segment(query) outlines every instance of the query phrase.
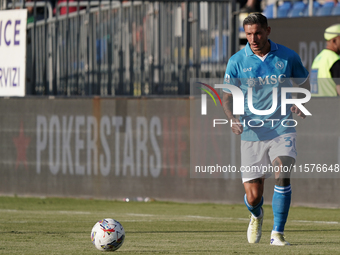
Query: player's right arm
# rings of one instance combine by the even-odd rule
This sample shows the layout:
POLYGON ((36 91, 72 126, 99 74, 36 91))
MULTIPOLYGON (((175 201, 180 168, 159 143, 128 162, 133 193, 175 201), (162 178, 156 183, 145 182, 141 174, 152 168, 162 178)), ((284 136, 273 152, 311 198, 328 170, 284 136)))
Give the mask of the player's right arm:
POLYGON ((240 123, 239 119, 234 116, 233 113, 233 97, 231 93, 224 92, 222 102, 224 111, 229 121, 233 123, 232 128, 232 132, 238 135, 240 135, 243 131, 243 127, 240 123))
MULTIPOLYGON (((233 123, 232 128, 232 132, 238 135, 240 135, 243 131, 243 126, 240 124, 236 124, 241 122, 239 120, 235 115, 234 117, 233 112, 233 96, 230 90, 226 89, 223 89, 223 95, 222 102, 224 111, 228 119, 229 123, 231 122, 233 123)), ((235 67, 235 61, 233 61, 233 55, 229 60, 226 70, 223 83, 225 84, 234 85, 239 85, 239 80, 237 79, 238 75, 237 69, 235 67)))

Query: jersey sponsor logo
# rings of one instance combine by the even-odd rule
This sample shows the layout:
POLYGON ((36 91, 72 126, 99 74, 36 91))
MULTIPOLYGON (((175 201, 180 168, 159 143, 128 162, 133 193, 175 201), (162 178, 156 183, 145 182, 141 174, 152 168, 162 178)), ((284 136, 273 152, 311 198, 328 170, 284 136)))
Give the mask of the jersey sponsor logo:
POLYGON ((244 67, 243 72, 248 72, 252 70, 252 67, 248 67, 250 68, 245 68, 244 67))
POLYGON ((282 61, 277 61, 275 64, 276 69, 281 70, 283 69, 285 65, 284 64, 282 61))
POLYGON ((248 78, 246 83, 249 87, 253 87, 258 84, 258 80, 254 78, 248 78))
POLYGON ((264 77, 252 78, 248 78, 246 83, 247 83, 249 87, 252 87, 256 85, 273 85, 279 83, 284 83, 285 81, 286 75, 284 74, 280 74, 279 76, 275 75, 271 75, 271 76, 268 75, 264 77))

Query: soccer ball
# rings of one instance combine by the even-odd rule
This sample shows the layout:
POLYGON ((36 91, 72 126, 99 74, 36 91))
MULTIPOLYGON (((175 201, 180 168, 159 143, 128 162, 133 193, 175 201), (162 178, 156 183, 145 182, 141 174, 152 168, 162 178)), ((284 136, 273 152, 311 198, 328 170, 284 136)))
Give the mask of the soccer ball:
POLYGON ((91 233, 91 238, 92 242, 98 250, 105 251, 114 251, 121 247, 124 241, 125 237, 125 232, 123 226, 117 221, 113 219, 104 219, 102 220, 97 222, 93 227, 91 233))

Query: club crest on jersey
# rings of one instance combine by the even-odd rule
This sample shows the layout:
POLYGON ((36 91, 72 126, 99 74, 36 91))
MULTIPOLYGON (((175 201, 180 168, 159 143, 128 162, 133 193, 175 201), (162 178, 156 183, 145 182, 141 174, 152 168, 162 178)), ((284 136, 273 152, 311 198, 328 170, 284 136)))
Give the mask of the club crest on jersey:
POLYGON ((281 61, 277 61, 275 64, 276 69, 281 70, 284 68, 284 63, 281 61))

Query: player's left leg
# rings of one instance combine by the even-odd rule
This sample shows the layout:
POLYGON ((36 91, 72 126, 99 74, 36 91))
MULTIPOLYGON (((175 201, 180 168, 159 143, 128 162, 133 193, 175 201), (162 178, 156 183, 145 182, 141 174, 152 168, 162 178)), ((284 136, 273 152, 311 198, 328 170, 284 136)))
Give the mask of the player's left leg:
POLYGON ((287 220, 288 214, 290 208, 291 198, 290 171, 292 167, 295 163, 295 159, 291 157, 287 156, 280 156, 275 158, 273 162, 273 167, 277 169, 281 169, 281 171, 275 173, 275 185, 273 197, 272 202, 272 206, 274 217, 274 223, 271 238, 271 245, 280 245, 278 246, 290 245, 284 238, 283 234, 285 225, 287 220))

